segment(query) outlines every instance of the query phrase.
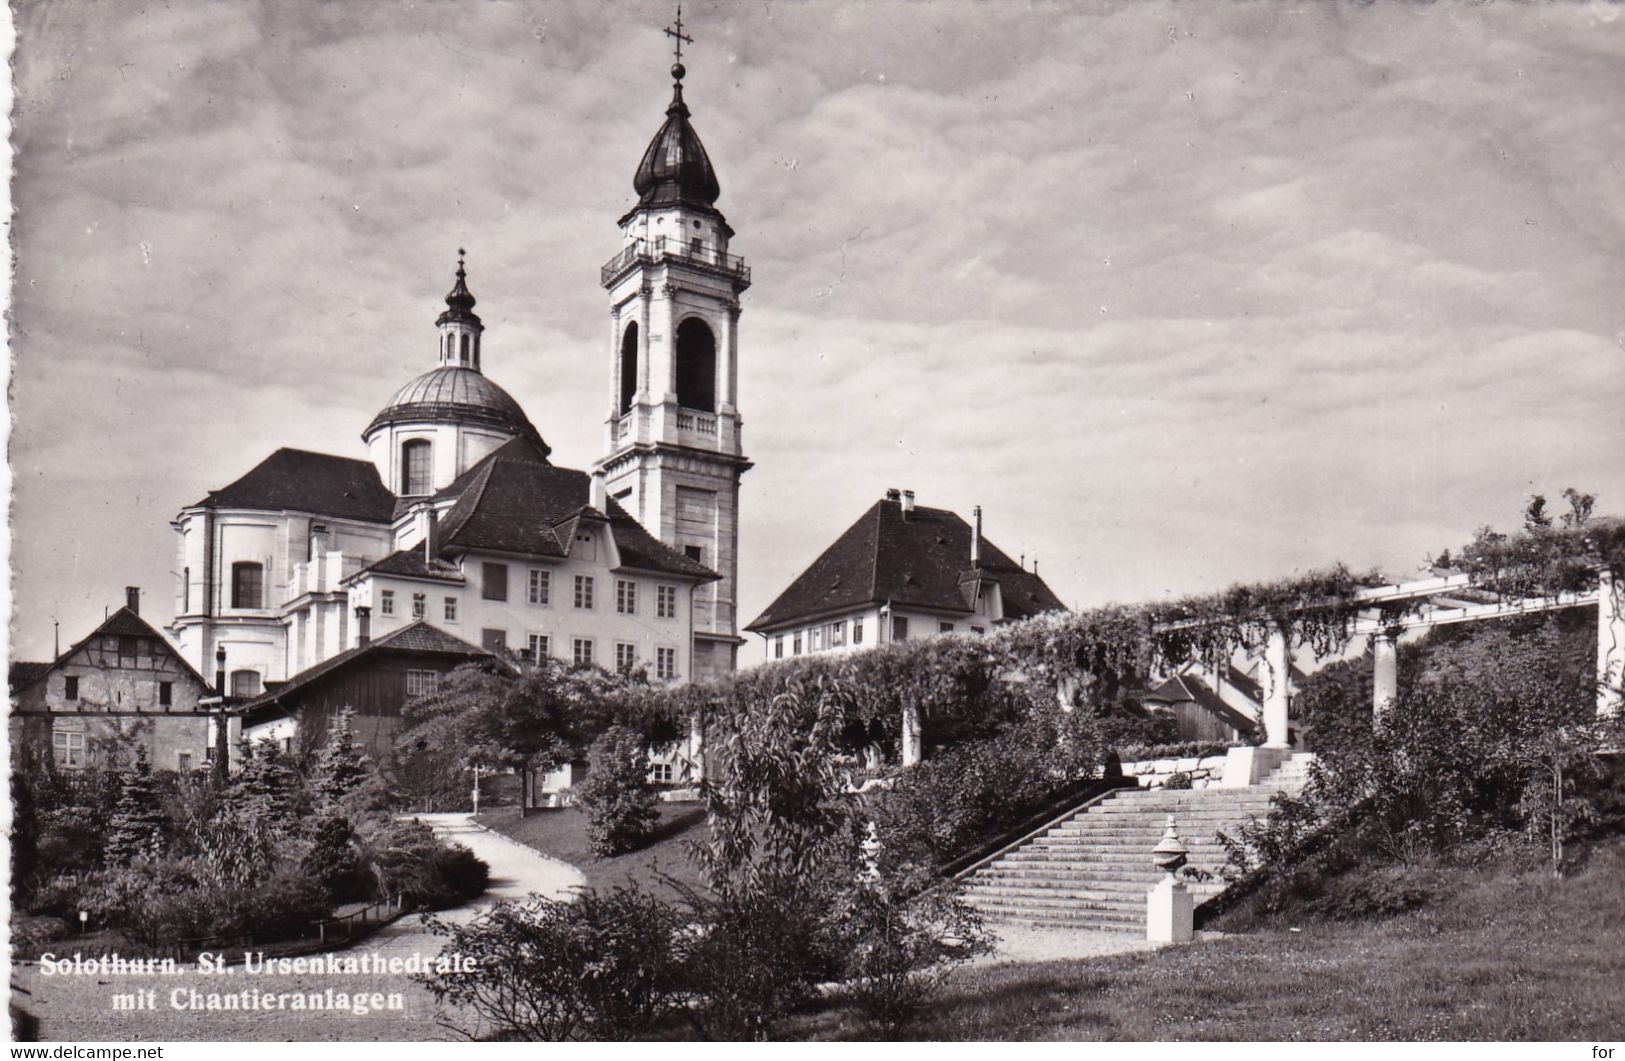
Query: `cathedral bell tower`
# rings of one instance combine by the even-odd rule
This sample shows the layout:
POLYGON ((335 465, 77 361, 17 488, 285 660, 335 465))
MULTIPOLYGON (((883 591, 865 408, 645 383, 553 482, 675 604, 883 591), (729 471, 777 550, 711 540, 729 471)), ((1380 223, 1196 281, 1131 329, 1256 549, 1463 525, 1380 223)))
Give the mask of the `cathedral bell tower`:
POLYGON ((683 95, 681 14, 675 30, 678 62, 672 67, 673 95, 663 124, 644 153, 633 181, 639 203, 620 220, 623 247, 601 270, 601 281, 610 298, 611 365, 605 455, 594 467, 605 475, 608 494, 662 541, 724 576, 694 591, 694 657, 690 671, 697 679, 733 670, 738 645, 736 604, 739 480, 751 464, 743 455, 737 393, 739 296, 750 285, 750 272, 741 258, 728 252, 733 231, 715 205, 721 190, 705 150, 691 124, 683 95))

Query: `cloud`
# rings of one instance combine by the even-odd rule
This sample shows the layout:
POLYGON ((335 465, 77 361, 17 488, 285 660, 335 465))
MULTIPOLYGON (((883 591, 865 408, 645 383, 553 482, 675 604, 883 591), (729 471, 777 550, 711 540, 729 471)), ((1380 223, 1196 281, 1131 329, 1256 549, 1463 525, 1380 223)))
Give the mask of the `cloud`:
MULTIPOLYGON (((752 470, 744 480, 741 611, 752 615, 888 486, 914 487, 924 503, 986 510, 989 535, 1009 552, 1041 556, 1045 577, 1072 604, 1201 589, 1335 560, 1400 567, 1515 514, 1525 493, 1579 485, 1617 507, 1625 492, 1620 422, 1625 133, 1612 112, 1625 89, 1625 41, 1590 8, 1017 6, 822 3, 700 7, 686 95, 725 188, 721 203, 756 274, 741 324, 741 394, 752 470)), ((564 464, 586 466, 601 446, 608 313, 595 268, 616 250, 633 168, 670 95, 659 5, 345 5, 261 2, 145 10, 86 4, 34 5, 18 15, 14 453, 19 652, 39 655, 51 615, 81 631, 125 582, 167 599, 173 512, 287 444, 359 456, 358 433, 394 389, 433 362, 433 326, 457 245, 468 245, 491 375, 522 402, 564 464)))

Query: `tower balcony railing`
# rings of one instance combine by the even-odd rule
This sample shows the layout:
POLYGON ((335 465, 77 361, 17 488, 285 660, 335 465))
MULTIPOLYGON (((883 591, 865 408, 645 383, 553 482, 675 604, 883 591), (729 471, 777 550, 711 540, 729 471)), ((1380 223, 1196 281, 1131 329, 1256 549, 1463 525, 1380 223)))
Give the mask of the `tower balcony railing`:
POLYGON ((670 258, 731 279, 742 289, 751 283, 751 271, 742 257, 721 252, 716 245, 699 240, 691 240, 662 236, 651 240, 639 239, 628 245, 606 263, 601 270, 601 285, 608 286, 634 265, 645 262, 653 264, 670 258))

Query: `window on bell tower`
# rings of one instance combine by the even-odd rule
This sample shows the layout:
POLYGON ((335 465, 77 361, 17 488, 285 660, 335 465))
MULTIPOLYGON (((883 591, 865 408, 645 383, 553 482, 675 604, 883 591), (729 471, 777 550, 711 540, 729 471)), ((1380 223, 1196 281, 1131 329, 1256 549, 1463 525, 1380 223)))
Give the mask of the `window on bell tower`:
POLYGON ((703 320, 691 317, 683 321, 677 328, 676 355, 677 395, 679 406, 705 412, 715 412, 716 370, 716 344, 712 331, 703 320))
POLYGON ((423 439, 416 439, 405 442, 402 447, 401 476, 401 487, 400 491, 402 495, 421 495, 430 493, 432 488, 431 443, 423 439))
POLYGON ((630 411, 638 384, 639 324, 634 321, 629 324, 624 332, 621 347, 619 415, 630 411))

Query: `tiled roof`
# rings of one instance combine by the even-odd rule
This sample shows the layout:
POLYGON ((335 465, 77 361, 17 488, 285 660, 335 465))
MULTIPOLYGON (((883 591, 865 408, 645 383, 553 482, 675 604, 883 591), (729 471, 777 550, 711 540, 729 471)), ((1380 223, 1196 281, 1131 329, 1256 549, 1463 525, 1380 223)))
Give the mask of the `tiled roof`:
POLYGON ((249 472, 221 490, 212 491, 197 505, 216 508, 242 508, 264 510, 293 510, 375 522, 390 521, 396 500, 380 479, 372 462, 282 447, 249 472))
POLYGON ((412 549, 397 551, 370 565, 351 577, 352 580, 368 573, 386 574, 462 584, 465 580, 460 570, 454 565, 438 559, 425 563, 423 547, 419 546, 412 549))
POLYGON ((8 677, 10 686, 14 691, 27 685, 50 671, 53 666, 50 662, 15 661, 11 663, 8 677))
POLYGON ((456 495, 444 490, 437 498, 458 496, 439 524, 437 549, 444 555, 447 550, 487 550, 539 556, 565 557, 574 532, 575 521, 587 513, 607 518, 623 566, 702 579, 718 579, 718 574, 656 539, 611 499, 607 516, 589 508, 591 485, 588 473, 554 466, 536 458, 535 450, 517 446, 517 440, 490 454, 452 485, 461 487, 456 495))
POLYGON ((1065 607, 1035 572, 1026 571, 985 538, 981 539, 979 568, 969 571, 971 527, 952 511, 916 506, 906 519, 899 501, 879 500, 809 566, 747 629, 754 631, 789 625, 814 616, 881 602, 967 614, 974 610, 963 587, 978 578, 999 583, 1007 621, 1047 612, 1065 607))
POLYGON ((364 657, 401 652, 459 657, 471 660, 495 658, 491 652, 454 636, 424 621, 417 621, 361 646, 347 649, 300 672, 274 689, 270 689, 245 703, 242 708, 245 713, 260 713, 322 678, 364 657))
POLYGON ((175 648, 160 632, 127 607, 121 607, 83 638, 76 642, 50 663, 18 662, 11 665, 10 678, 12 693, 38 680, 75 654, 97 636, 133 636, 153 639, 161 648, 170 657, 205 690, 212 689, 211 685, 175 648))

